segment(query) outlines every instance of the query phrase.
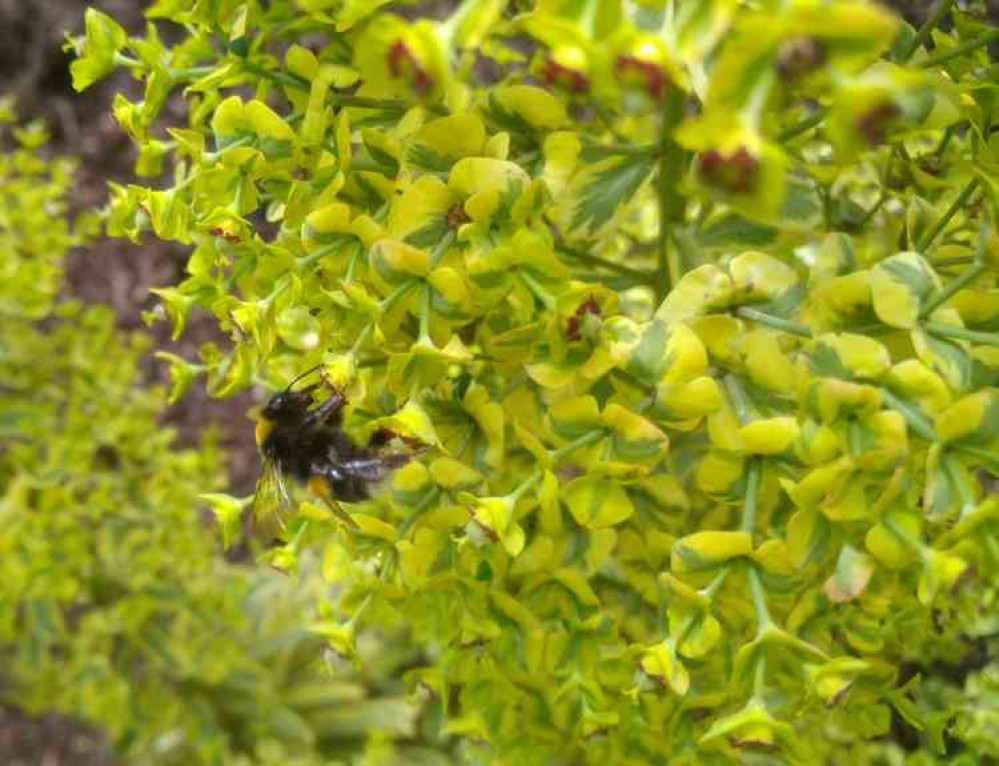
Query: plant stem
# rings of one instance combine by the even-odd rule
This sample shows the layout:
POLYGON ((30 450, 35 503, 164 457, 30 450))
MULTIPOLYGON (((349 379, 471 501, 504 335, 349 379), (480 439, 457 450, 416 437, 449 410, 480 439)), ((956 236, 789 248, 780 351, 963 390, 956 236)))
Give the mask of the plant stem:
MULTIPOLYGON (((243 136, 227 144, 224 149, 219 149, 214 152, 205 152, 204 157, 207 162, 213 162, 217 160, 224 151, 245 146, 251 145, 255 140, 253 136, 243 136)), ((195 179, 196 175, 190 175, 183 183, 185 186, 195 179)), ((180 186, 175 186, 174 191, 180 188, 180 186)), ((218 139, 215 144, 218 145, 218 139)))
POLYGON ((933 260, 932 265, 939 268, 944 268, 952 266, 965 265, 974 263, 978 260, 979 256, 975 255, 976 256, 957 256, 948 258, 933 260))
POLYGON ((883 399, 889 407, 899 412, 918 435, 930 442, 935 442, 937 438, 932 422, 917 408, 900 399, 891 391, 882 387, 880 391, 883 399))
POLYGON ((372 602, 374 594, 370 592, 362 601, 344 624, 344 627, 349 628, 353 627, 368 608, 372 602))
POLYGON ((310 85, 308 81, 300 77, 280 71, 267 69, 259 66, 249 61, 244 61, 242 67, 244 71, 257 77, 268 80, 276 84, 301 90, 306 91, 310 90, 310 85))
POLYGON ((758 505, 757 498, 762 469, 759 457, 752 457, 749 461, 745 498, 742 519, 740 527, 741 531, 747 532, 752 535, 755 525, 756 514, 758 505))
POLYGON ((535 470, 531 475, 511 492, 509 496, 515 505, 522 496, 536 484, 542 477, 542 472, 539 470, 535 470))
POLYGON ((550 452, 550 456, 552 463, 556 463, 563 458, 580 448, 593 444, 606 436, 606 432, 602 429, 598 429, 590 432, 582 436, 555 450, 550 452))
POLYGON ((524 284, 536 298, 542 302, 549 310, 555 306, 555 298, 546 290, 524 269, 520 269, 516 272, 524 284))
POLYGON ((848 433, 851 452, 856 455, 863 452, 862 432, 860 424, 856 419, 852 419, 848 425, 848 433))
POLYGON ((115 52, 113 58, 114 63, 116 66, 120 66, 132 69, 142 69, 145 65, 141 61, 120 52, 115 52))
POLYGON ((974 331, 959 327, 933 322, 925 322, 922 326, 928 333, 941 337, 951 339, 964 340, 982 345, 999 347, 999 334, 974 331))
POLYGON ((924 253, 949 223, 954 216, 965 204, 977 188, 980 181, 976 176, 962 190, 948 209, 936 222, 931 230, 924 235, 916 245, 916 249, 924 253))
POLYGON ((392 168, 381 164, 369 157, 352 157, 350 163, 350 170, 356 172, 366 172, 377 173, 387 177, 392 177, 394 172, 392 168))
POLYGON ((956 487, 961 500, 961 509, 959 514, 959 518, 964 518, 969 514, 974 511, 977 506, 977 501, 974 491, 968 484, 964 476, 961 472, 953 455, 947 455, 943 460, 943 464, 952 484, 956 487))
POLYGON ((313 251, 297 259, 297 265, 301 267, 308 266, 326 256, 336 252, 350 242, 353 238, 349 236, 345 236, 320 247, 313 251))
POLYGON ((954 4, 954 0, 939 0, 933 12, 926 20, 920 28, 907 48, 901 54, 900 59, 900 63, 904 63, 908 61, 918 48, 926 43, 929 39, 932 32, 939 24, 954 4))
POLYGON ((646 278, 639 278, 626 275, 592 271, 585 269, 574 269, 571 274, 572 278, 581 281, 597 282, 606 286, 616 293, 635 287, 651 287, 655 278, 655 273, 649 272, 646 278))
POLYGON ((444 255, 455 241, 455 234, 453 230, 448 230, 442 238, 434 247, 430 254, 430 265, 432 269, 437 267, 444 255))
MULTIPOLYGON (((384 99, 343 94, 332 93, 327 96, 327 100, 335 106, 386 110, 391 111, 405 111, 416 105, 401 99, 384 99)), ((269 80, 279 85, 309 92, 311 86, 308 81, 295 75, 280 71, 267 69, 248 61, 243 63, 243 70, 260 78, 269 80)), ((439 114, 446 113, 446 109, 438 105, 427 105, 428 110, 439 114)))
MULTIPOLYGON (((680 653, 687 639, 695 627, 697 627, 699 621, 697 613, 688 613, 677 631, 675 642, 671 642, 677 653, 680 653)), ((664 643, 670 643, 669 639, 664 643)))
MULTIPOLYGON (((386 110, 391 111, 405 111, 415 105, 400 99, 383 99, 344 94, 335 93, 327 95, 327 100, 335 106, 386 110)), ((442 107, 435 105, 426 107, 429 111, 439 114, 444 114, 446 110, 442 107)))
POLYGON ((740 383, 733 374, 729 373, 723 378, 723 384, 727 392, 734 411, 741 425, 746 425, 748 418, 748 408, 745 394, 740 383))
POLYGON ((216 68, 212 66, 201 66, 199 67, 192 67, 179 69, 170 71, 170 77, 174 80, 189 80, 198 79, 214 72, 216 68))
POLYGON ((655 303, 659 305, 682 275, 671 230, 673 224, 684 221, 685 201, 679 192, 679 186, 684 168, 685 151, 674 141, 673 134, 683 118, 684 104, 684 92, 677 87, 671 86, 667 88, 661 123, 659 150, 660 154, 658 178, 659 218, 659 243, 655 303))
POLYGON ((952 48, 930 56, 920 63, 921 68, 931 68, 942 64, 999 40, 999 29, 993 29, 973 39, 952 48))
POLYGON ((661 145, 653 143, 641 144, 615 143, 591 143, 583 145, 583 152, 587 152, 605 155, 638 156, 655 156, 659 154, 662 149, 661 145))
POLYGON ((601 267, 614 272, 636 278, 646 285, 656 278, 656 273, 638 269, 576 249, 564 244, 557 243, 555 249, 581 262, 601 267))
POLYGON ((703 595, 710 598, 719 590, 731 569, 730 565, 726 565, 719 571, 709 585, 699 591, 703 595))
POLYGON ((761 653, 756 660, 754 678, 754 690, 753 694, 754 698, 762 700, 763 694, 765 690, 766 658, 765 654, 761 653))
POLYGON ((736 314, 745 319, 758 322, 778 330, 802 337, 811 338, 812 336, 811 330, 805 325, 787 320, 744 306, 736 309, 736 314))
POLYGON ((955 125, 951 124, 946 127, 939 143, 933 153, 938 157, 942 157, 950 143, 955 133, 955 125))
POLYGON ((358 261, 362 255, 363 251, 363 245, 360 241, 356 241, 353 252, 348 262, 347 268, 344 277, 345 282, 350 283, 354 281, 354 274, 356 267, 358 261))
POLYGON ((747 569, 747 576, 749 580, 757 623, 757 636, 761 635, 765 630, 774 624, 766 604, 764 592, 757 569, 754 565, 749 565, 747 569))
POLYGON ((305 519, 299 526, 293 538, 288 545, 289 549, 295 552, 299 550, 303 538, 305 533, 310 527, 310 520, 305 519))
MULTIPOLYGON (((994 466, 999 464, 999 455, 986 448, 963 444, 956 444, 955 448, 969 455, 973 456, 994 466)), ((985 469, 991 474, 996 475, 990 467, 986 466, 985 469)))
POLYGON ((400 298, 414 286, 418 281, 414 279, 410 279, 400 285, 391 293, 379 302, 379 310, 384 313, 400 298))
POLYGON ((777 142, 785 142, 790 140, 818 125, 824 120, 828 111, 826 107, 819 107, 807 117, 798 123, 787 128, 777 135, 777 142))
POLYGON ((930 301, 924 306, 920 313, 920 316, 930 316, 935 310, 946 302, 961 289, 975 280, 985 271, 986 267, 985 263, 980 260, 958 277, 950 282, 930 301))
POLYGON ((430 317, 432 309, 432 297, 430 285, 424 282, 423 289, 423 299, 419 319, 419 333, 418 342, 421 342, 433 345, 429 332, 430 317))
POLYGON ((352 355, 356 355, 358 353, 361 346, 367 339, 371 333, 373 328, 373 324, 367 324, 353 343, 349 353, 352 355))

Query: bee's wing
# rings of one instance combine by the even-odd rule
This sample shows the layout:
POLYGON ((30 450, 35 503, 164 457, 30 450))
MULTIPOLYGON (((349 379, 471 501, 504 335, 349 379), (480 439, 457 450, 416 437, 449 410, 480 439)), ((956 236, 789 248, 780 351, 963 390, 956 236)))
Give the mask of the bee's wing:
POLYGON ((293 506, 293 502, 286 485, 280 463, 272 459, 265 459, 260 476, 257 481, 254 502, 254 523, 261 537, 274 538, 280 530, 285 528, 286 520, 293 506))

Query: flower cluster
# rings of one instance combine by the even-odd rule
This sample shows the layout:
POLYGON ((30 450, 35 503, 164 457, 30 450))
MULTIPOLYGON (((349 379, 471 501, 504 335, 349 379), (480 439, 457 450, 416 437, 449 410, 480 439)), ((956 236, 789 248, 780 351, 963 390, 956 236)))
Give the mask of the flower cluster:
POLYGON ((970 12, 953 11, 953 31, 913 30, 870 3, 687 1, 540 3, 533 10, 470 0, 445 19, 407 21, 373 3, 198 3, 173 0, 149 12, 186 24, 188 36, 171 50, 156 37, 129 38, 93 11, 74 71, 83 86, 106 61, 131 67, 147 86, 144 101, 117 100, 114 114, 141 147, 140 162, 172 169, 166 187, 114 187, 109 230, 138 240, 147 232, 191 246, 187 280, 156 290, 178 334, 191 310, 211 311, 232 338, 232 348, 204 347, 200 361, 170 358, 178 394, 200 374, 219 397, 259 382, 276 386, 317 362, 348 397, 347 429, 361 438, 384 427, 429 446, 377 499, 350 510, 356 530, 308 504, 271 560, 291 565, 304 545, 323 549, 329 579, 345 590, 349 623, 405 626, 427 660, 409 676, 443 714, 444 729, 499 762, 553 763, 557 754, 615 763, 706 762, 749 746, 780 747, 788 760, 809 759, 804 740, 861 741, 884 735, 898 715, 939 747, 945 721, 918 708, 898 665, 941 631, 933 610, 998 570, 999 517, 981 476, 999 471, 999 336, 991 96, 976 83, 991 39, 970 12), (159 110, 171 92, 183 90, 189 121, 153 139, 159 110))

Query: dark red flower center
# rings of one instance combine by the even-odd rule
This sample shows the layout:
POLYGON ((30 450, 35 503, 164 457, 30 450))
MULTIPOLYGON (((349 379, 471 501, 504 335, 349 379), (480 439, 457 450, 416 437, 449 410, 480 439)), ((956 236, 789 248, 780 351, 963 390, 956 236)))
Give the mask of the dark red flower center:
POLYGON ((593 296, 591 295, 577 307, 573 315, 568 319, 566 327, 566 336, 568 340, 573 341, 581 340, 582 336, 580 331, 582 322, 587 314, 598 316, 602 315, 599 305, 593 296))
POLYGON ((553 57, 549 56, 545 61, 542 75, 549 84, 562 86, 575 93, 583 93, 589 89, 589 78, 582 72, 564 65, 556 61, 553 57))
POLYGON ((237 234, 228 232, 221 228, 217 227, 210 230, 209 233, 214 236, 220 237, 228 242, 241 242, 241 237, 237 234))
POLYGON ((799 36, 787 39, 781 45, 778 52, 777 69, 782 78, 792 82, 814 71, 826 61, 826 50, 823 44, 815 38, 810 36, 799 36))
POLYGON ((448 210, 445 216, 446 222, 449 228, 456 229, 471 220, 465 211, 462 203, 454 203, 448 210))
POLYGON ((883 102, 868 109, 857 117, 854 124, 857 131, 871 147, 883 143, 893 122, 901 115, 901 111, 897 105, 891 102, 883 102))
POLYGON ((711 149, 701 153, 697 162, 698 173, 708 183, 731 193, 744 193, 752 191, 755 185, 759 167, 759 160, 751 154, 746 147, 742 146, 727 156, 717 150, 711 149))
POLYGON ((398 40, 390 46, 387 56, 389 71, 394 78, 403 79, 420 96, 427 95, 433 84, 433 80, 407 45, 403 40, 398 40))
POLYGON ((651 61, 631 55, 623 54, 618 56, 615 65, 618 76, 625 82, 638 82, 653 99, 660 100, 669 80, 660 66, 651 61))

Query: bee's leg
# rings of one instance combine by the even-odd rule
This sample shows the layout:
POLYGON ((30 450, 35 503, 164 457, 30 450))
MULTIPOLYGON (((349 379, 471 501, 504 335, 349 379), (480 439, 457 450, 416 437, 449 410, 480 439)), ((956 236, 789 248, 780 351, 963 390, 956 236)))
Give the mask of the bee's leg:
POLYGON ((391 470, 404 466, 414 457, 416 453, 392 453, 381 455, 379 459, 386 469, 391 470))
POLYGON ((307 485, 310 492, 320 498, 338 518, 354 529, 359 525, 343 508, 337 501, 337 497, 350 501, 347 497, 341 495, 337 487, 343 483, 343 476, 335 469, 326 468, 322 473, 315 473, 309 479, 307 485))
POLYGON ((312 411, 310 411, 303 421, 304 428, 311 428, 317 425, 325 423, 332 418, 341 415, 340 411, 345 402, 345 398, 339 391, 335 391, 330 397, 312 411))
POLYGON ((380 428, 371 435, 367 444, 367 448, 378 452, 385 461, 394 461, 390 467, 397 467, 408 461, 412 455, 418 454, 426 450, 426 445, 414 438, 405 436, 387 428, 380 428), (380 454, 381 449, 394 439, 399 439, 413 451, 409 454, 399 455, 380 454))
POLYGON ((375 481, 383 477, 392 466, 383 456, 369 458, 354 458, 343 460, 340 464, 341 470, 349 477, 354 477, 367 481, 375 481))
POLYGON ((370 494, 372 484, 382 479, 392 471, 401 467, 410 461, 411 455, 403 453, 397 454, 376 454, 370 457, 357 457, 342 461, 340 467, 345 476, 341 491, 346 494, 338 495, 345 499, 360 500, 367 498, 370 494))

